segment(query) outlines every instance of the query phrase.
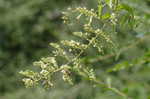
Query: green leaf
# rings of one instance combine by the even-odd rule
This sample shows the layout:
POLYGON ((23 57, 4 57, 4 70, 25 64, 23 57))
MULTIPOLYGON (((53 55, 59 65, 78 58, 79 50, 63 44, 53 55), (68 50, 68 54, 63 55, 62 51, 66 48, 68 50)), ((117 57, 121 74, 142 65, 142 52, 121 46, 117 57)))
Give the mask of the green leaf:
POLYGON ((102 11, 103 7, 102 4, 99 4, 98 7, 98 16, 101 17, 102 15, 102 11))
POLYGON ((105 0, 106 4, 109 5, 110 4, 110 0, 105 0))
POLYGON ((104 13, 106 14, 102 15, 102 19, 105 19, 103 20, 108 19, 111 17, 110 13, 104 13))
POLYGON ((113 68, 108 70, 108 72, 118 71, 129 67, 130 65, 128 61, 125 61, 119 64, 115 65, 115 67, 113 67, 113 68))
POLYGON ((125 4, 120 4, 117 8, 117 10, 121 11, 119 10, 125 10, 129 12, 132 16, 134 16, 134 12, 132 8, 129 6, 125 4))

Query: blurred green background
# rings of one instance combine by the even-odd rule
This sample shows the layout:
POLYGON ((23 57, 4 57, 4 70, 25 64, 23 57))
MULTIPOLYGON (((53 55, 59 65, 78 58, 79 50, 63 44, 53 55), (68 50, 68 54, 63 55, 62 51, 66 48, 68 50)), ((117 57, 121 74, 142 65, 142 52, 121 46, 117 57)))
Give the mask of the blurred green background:
MULTIPOLYGON (((0 99, 107 99, 111 97, 111 99, 123 99, 120 97, 116 97, 113 93, 108 91, 104 92, 100 88, 96 88, 92 86, 88 83, 83 81, 78 83, 74 86, 67 85, 58 79, 58 85, 53 89, 48 90, 50 91, 45 91, 41 88, 29 89, 24 88, 24 85, 22 84, 20 75, 18 73, 21 69, 32 68, 32 62, 50 54, 51 50, 47 45, 51 42, 55 42, 70 37, 70 29, 62 23, 61 16, 61 12, 69 7, 80 6, 85 6, 89 8, 96 8, 97 0, 0 0, 0 99)), ((122 71, 116 74, 108 74, 113 78, 115 85, 119 85, 119 86, 124 88, 123 90, 128 93, 135 97, 134 99, 150 99, 150 63, 141 66, 137 66, 134 70, 122 71)), ((120 0, 124 3, 134 8, 135 14, 143 21, 139 21, 137 28, 134 30, 122 30, 119 42, 126 42, 120 45, 124 46, 131 42, 133 38, 135 39, 150 35, 150 0, 120 0), (132 37, 127 35, 131 33, 136 34, 132 37)), ((124 60, 130 60, 146 53, 146 52, 150 52, 150 38, 143 41, 136 46, 122 54, 119 61, 115 61, 114 57, 110 59, 104 61, 99 64, 99 62, 95 63, 95 67, 99 76, 102 77, 106 75, 102 70, 98 69, 98 65, 103 65, 105 69, 107 66, 111 66, 124 60)))

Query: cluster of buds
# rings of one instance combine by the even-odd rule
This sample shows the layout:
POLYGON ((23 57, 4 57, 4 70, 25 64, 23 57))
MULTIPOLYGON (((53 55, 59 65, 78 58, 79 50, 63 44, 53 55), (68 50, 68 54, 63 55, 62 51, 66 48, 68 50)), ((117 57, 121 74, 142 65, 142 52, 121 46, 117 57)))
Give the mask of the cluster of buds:
POLYGON ((73 40, 69 41, 67 40, 63 40, 65 41, 61 41, 62 44, 68 46, 78 49, 82 49, 81 50, 86 48, 88 46, 86 44, 82 44, 73 40))
POLYGON ((61 72, 63 75, 62 74, 62 79, 72 85, 73 84, 71 76, 70 67, 71 66, 65 65, 61 66, 62 69, 61 72))
POLYGON ((74 12, 78 12, 86 16, 90 16, 91 18, 91 16, 97 19, 99 19, 98 15, 95 13, 94 9, 88 10, 84 7, 82 8, 83 7, 79 7, 74 10, 72 11, 74 12))
POLYGON ((60 56, 65 57, 65 59, 69 60, 70 58, 67 54, 65 50, 62 48, 61 47, 59 44, 55 43, 50 43, 50 47, 51 45, 54 49, 55 47, 55 50, 51 52, 55 55, 53 56, 60 56))

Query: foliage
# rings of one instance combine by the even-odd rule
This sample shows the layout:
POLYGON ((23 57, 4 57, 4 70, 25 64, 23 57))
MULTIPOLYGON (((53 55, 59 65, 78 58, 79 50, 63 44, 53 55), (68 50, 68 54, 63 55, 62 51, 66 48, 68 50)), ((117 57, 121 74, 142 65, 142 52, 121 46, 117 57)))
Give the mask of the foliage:
MULTIPOLYGON (((84 7, 70 8, 68 8, 68 11, 63 13, 64 14, 63 18, 65 23, 72 27, 75 27, 74 23, 75 23, 79 24, 80 28, 80 32, 73 32, 74 35, 78 37, 76 40, 63 40, 59 42, 61 43, 50 43, 50 45, 56 50, 52 51, 53 55, 54 56, 43 58, 39 61, 34 63, 34 66, 38 66, 41 69, 37 72, 32 71, 28 70, 19 72, 27 78, 23 79, 24 84, 25 82, 26 87, 32 87, 37 85, 41 85, 45 87, 46 88, 48 88, 54 85, 54 78, 56 73, 60 74, 61 72, 62 76, 62 79, 67 82, 71 84, 72 84, 77 81, 76 80, 76 75, 92 82, 95 84, 99 85, 103 88, 105 88, 114 92, 121 96, 129 98, 126 94, 113 87, 109 78, 107 80, 104 76, 104 79, 106 79, 106 82, 100 81, 103 79, 97 79, 98 77, 95 73, 93 67, 90 67, 94 64, 88 64, 83 61, 82 60, 88 56, 92 55, 91 54, 88 50, 97 51, 95 52, 101 54, 101 56, 107 54, 114 53, 116 53, 111 50, 119 48, 118 47, 114 42, 120 38, 119 36, 120 34, 124 35, 124 32, 131 31, 133 31, 137 24, 136 22, 137 20, 134 15, 133 10, 132 8, 125 4, 120 4, 118 0, 108 0, 104 1, 99 1, 98 3, 97 11, 93 9, 89 10, 84 7), (94 49, 96 48, 97 50, 94 49), (62 60, 64 61, 59 61, 62 60)), ((145 62, 149 64, 149 57, 142 56, 145 58, 140 58, 135 61, 133 61, 132 66, 136 64, 141 64, 141 61, 145 63, 145 62)), ((112 70, 114 71, 119 70, 123 68, 129 67, 127 62, 124 62, 120 65, 115 66, 112 70)), ((128 34, 130 38, 136 39, 133 34, 128 34)), ((117 56, 118 58, 120 53, 115 52, 119 55, 117 56)), ((123 42, 124 44, 121 43, 121 45, 127 44, 123 42)))
POLYGON ((150 47, 149 42, 150 44, 150 11, 149 13, 150 5, 149 0, 120 0, 117 9, 117 17, 112 15, 112 8, 111 10, 109 0, 99 0, 98 2, 95 0, 0 0, 0 99, 35 99, 33 98, 41 99, 109 99, 107 98, 116 99, 123 99, 123 97, 115 94, 120 92, 128 96, 133 99, 149 99, 150 88, 149 87, 150 77, 149 79, 150 72, 149 55, 150 47), (48 65, 48 69, 54 70, 56 65, 59 68, 76 57, 82 49, 84 49, 82 54, 78 58, 77 63, 82 66, 80 74, 75 67, 74 62, 69 62, 68 66, 64 66, 68 70, 61 70, 50 75, 45 70, 44 64, 48 65), (96 46, 92 44, 86 49, 83 48, 89 43, 87 38, 90 40, 97 35, 84 31, 85 24, 90 24, 93 30, 97 30, 100 29, 107 38, 110 39, 111 43, 106 40, 101 34, 96 42, 96 46), (18 71, 27 69, 28 67, 28 70, 21 73, 30 76, 23 80, 30 84, 26 87, 31 87, 32 84, 34 88, 25 89, 21 82, 21 78, 18 71), (67 7, 71 8, 64 12, 63 14, 66 23, 63 26, 60 12, 67 7), (96 17, 90 18, 90 16, 85 16, 87 13, 91 15, 91 9, 95 9, 92 12, 96 13, 98 20, 96 17), (33 78, 41 81, 35 84, 28 78, 33 78), (51 77, 50 84, 45 79, 47 76, 51 77), (67 56, 61 55, 62 51, 66 51, 67 56), (45 91, 38 86, 43 86, 48 90, 45 91), (34 67, 29 65, 35 60, 40 60, 33 63, 34 67), (49 42, 53 42, 49 48, 47 46, 49 42), (61 49, 53 47, 59 45, 61 49), (47 82, 51 86, 45 86, 47 82), (85 5, 87 9, 82 9, 85 5), (40 64, 44 65, 41 67, 38 65, 40 64), (53 64, 55 60, 57 64, 53 64), (66 83, 72 84, 70 86, 66 83), (103 26, 104 22, 106 26, 103 26), (93 80, 94 76, 96 80, 93 80), (33 76, 38 75, 34 78, 33 76), (56 54, 59 56, 54 56, 56 54), (76 7, 81 6, 83 7, 76 7))
POLYGON ((49 41, 55 41, 59 39, 60 38, 56 35, 59 30, 55 29, 58 27, 61 27, 61 17, 60 19, 61 14, 57 11, 58 5, 60 9, 64 7, 72 2, 71 0, 65 3, 60 0, 58 1, 52 0, 46 1, 48 0, 0 0, 0 94, 11 91, 16 90, 16 88, 19 88, 23 86, 17 84, 20 80, 18 76, 18 71, 23 68, 27 68, 28 64, 29 66, 33 60, 45 55, 48 53, 47 48, 49 41))

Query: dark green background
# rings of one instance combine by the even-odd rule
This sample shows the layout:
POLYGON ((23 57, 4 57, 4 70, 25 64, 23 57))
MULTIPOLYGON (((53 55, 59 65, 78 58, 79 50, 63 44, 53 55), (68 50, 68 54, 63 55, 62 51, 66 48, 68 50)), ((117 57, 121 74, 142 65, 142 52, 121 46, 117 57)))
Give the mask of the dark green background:
MULTIPOLYGON (((69 86, 65 84, 60 80, 58 79, 58 86, 50 91, 45 92, 42 88, 32 89, 25 89, 21 81, 21 76, 17 73, 21 70, 27 68, 32 68, 32 62, 50 54, 51 49, 47 46, 50 42, 54 42, 70 37, 69 31, 66 26, 62 24, 61 16, 61 12, 71 6, 86 6, 90 8, 92 7, 96 8, 96 0, 0 0, 0 99, 107 99, 114 96, 114 99, 123 99, 121 98, 115 98, 114 94, 110 92, 101 92, 101 89, 98 88, 94 88, 85 82, 82 82, 74 86, 69 86)), ((142 24, 137 27, 135 31, 127 31, 130 32, 134 32, 138 33, 134 36, 141 36, 146 34, 150 34, 150 0, 121 0, 125 3, 134 8, 136 14, 142 18, 142 24)), ((137 99, 149 99, 146 97, 150 97, 148 93, 150 89, 150 78, 147 76, 150 75, 150 68, 149 71, 146 71, 138 73, 133 73, 132 75, 135 80, 138 76, 142 78, 140 80, 146 81, 141 84, 135 81, 131 84, 130 82, 126 89, 137 99), (146 88, 144 84, 149 87, 146 88)), ((141 48, 137 48, 125 53, 125 54, 121 60, 130 58, 130 54, 134 52, 132 57, 137 56, 144 53, 145 51, 149 50, 149 41, 140 44, 141 48)), ((116 63, 110 59, 103 63, 103 65, 110 65, 110 60, 112 65, 116 63)), ((126 37, 129 39, 124 39, 123 42, 128 42, 131 38, 126 37)), ((121 40, 127 33, 122 33, 123 36, 120 37, 121 40)), ((118 79, 115 84, 120 83, 118 79)), ((123 74, 127 75, 128 74, 124 73, 120 73, 122 76, 123 74)))

